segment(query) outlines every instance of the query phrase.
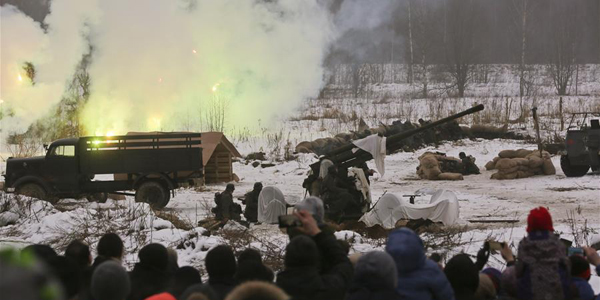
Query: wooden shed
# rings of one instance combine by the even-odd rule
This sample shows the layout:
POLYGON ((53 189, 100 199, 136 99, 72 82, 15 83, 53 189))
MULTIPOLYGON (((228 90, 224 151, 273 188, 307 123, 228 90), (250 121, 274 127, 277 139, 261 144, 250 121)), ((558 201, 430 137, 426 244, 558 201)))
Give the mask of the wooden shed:
POLYGON ((235 157, 241 157, 241 155, 229 140, 228 140, 222 132, 203 132, 201 138, 203 151, 202 152, 203 158, 204 174, 205 183, 215 183, 228 182, 233 180, 233 176, 232 159, 235 157))
MULTIPOLYGON (((204 183, 216 183, 229 182, 233 180, 233 171, 232 162, 234 157, 241 157, 241 155, 230 141, 225 136, 222 132, 202 132, 200 140, 201 140, 202 153, 204 176, 204 183)), ((188 132, 129 132, 128 135, 162 134, 181 133, 190 133, 188 132)))

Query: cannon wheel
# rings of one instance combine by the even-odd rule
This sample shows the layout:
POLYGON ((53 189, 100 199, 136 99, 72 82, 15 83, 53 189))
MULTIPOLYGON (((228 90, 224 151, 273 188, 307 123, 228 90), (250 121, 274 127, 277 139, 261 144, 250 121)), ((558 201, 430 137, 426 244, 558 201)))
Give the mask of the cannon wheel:
POLYGON ((580 177, 586 175, 590 167, 588 166, 572 166, 567 155, 563 155, 562 154, 560 164, 561 162, 561 168, 566 176, 569 177, 580 177))

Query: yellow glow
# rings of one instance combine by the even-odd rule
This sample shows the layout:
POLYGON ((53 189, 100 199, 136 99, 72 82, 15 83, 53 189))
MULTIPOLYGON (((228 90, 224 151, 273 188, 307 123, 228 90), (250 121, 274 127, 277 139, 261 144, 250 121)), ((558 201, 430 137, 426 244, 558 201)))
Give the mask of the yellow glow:
POLYGON ((153 117, 148 120, 148 129, 154 131, 161 130, 161 119, 157 117, 153 117))
POLYGON ((218 86, 219 88, 220 83, 215 84, 212 88, 212 92, 217 92, 218 86))
POLYGON ((160 83, 162 83, 162 78, 159 78, 158 81, 160 83))
POLYGON ((192 51, 193 54, 197 54, 197 52, 194 48, 192 51))
POLYGON ((94 141, 93 142, 94 145, 98 145, 102 142, 97 140, 96 140, 94 141))
POLYGON ((23 81, 23 79, 21 75, 19 73, 18 77, 18 81, 21 82, 23 81))
POLYGON ((106 134, 106 136, 111 137, 109 136, 113 136, 116 134, 112 131, 108 131, 106 134))

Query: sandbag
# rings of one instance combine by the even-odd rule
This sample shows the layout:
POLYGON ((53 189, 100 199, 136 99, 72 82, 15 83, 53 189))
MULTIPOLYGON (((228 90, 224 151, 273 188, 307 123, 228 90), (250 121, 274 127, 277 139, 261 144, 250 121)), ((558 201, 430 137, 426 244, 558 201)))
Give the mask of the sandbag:
POLYGON ((516 178, 526 178, 534 176, 535 174, 531 172, 527 171, 517 171, 516 174, 517 174, 516 178))
POLYGON ((499 152, 498 156, 501 158, 516 158, 517 156, 517 151, 515 150, 503 150, 499 152))
POLYGON ((459 173, 440 173, 437 178, 440 180, 454 180, 452 181, 460 180, 464 180, 463 175, 459 173))
POLYGON ((528 167, 533 168, 538 168, 542 166, 544 162, 544 160, 538 156, 534 155, 528 155, 527 158, 529 162, 528 163, 528 167))
POLYGON ((531 154, 534 151, 530 150, 524 149, 519 149, 517 150, 516 151, 516 157, 520 158, 524 158, 531 154))
POLYGON ((518 166, 517 162, 507 158, 500 158, 496 164, 496 168, 499 170, 503 170, 503 169, 507 170, 518 166))
POLYGON ((556 169, 553 164, 551 160, 552 159, 545 159, 542 166, 543 174, 546 175, 555 175, 556 173, 556 169))
POLYGON ((518 175, 518 172, 515 172, 511 173, 504 174, 500 173, 496 173, 498 174, 498 178, 497 179, 505 180, 506 179, 516 179, 518 175))
POLYGON ((526 158, 516 158, 512 159, 517 165, 522 166, 528 166, 529 162, 530 161, 526 158))
POLYGON ((504 168, 502 169, 498 169, 498 173, 503 174, 515 173, 520 170, 521 166, 517 166, 519 165, 506 169, 504 168))
POLYGON ((492 161, 489 161, 485 166, 486 170, 493 170, 497 167, 495 167, 496 162, 492 161))

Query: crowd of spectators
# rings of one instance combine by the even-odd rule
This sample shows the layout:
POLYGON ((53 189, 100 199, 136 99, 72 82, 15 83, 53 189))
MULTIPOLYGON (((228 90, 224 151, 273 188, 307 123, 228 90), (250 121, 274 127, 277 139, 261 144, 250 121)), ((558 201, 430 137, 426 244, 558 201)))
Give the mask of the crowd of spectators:
POLYGON ((566 247, 554 233, 551 216, 546 208, 541 207, 531 210, 527 222, 527 236, 521 240, 515 256, 507 243, 502 244, 501 254, 507 265, 499 269, 485 266, 492 250, 486 242, 475 258, 463 253, 453 256, 443 266, 438 258, 427 257, 422 240, 414 231, 406 228, 396 229, 389 234, 384 251, 373 251, 349 258, 348 251, 324 223, 322 202, 311 199, 310 203, 302 203, 295 212, 301 224, 290 237, 283 261, 283 269, 276 274, 263 263, 260 252, 254 249, 246 249, 236 255, 229 246, 219 245, 209 250, 204 261, 207 280, 203 281, 199 270, 190 266, 177 266, 177 252, 156 243, 146 245, 137 253, 138 261, 129 273, 123 266, 124 245, 120 237, 113 233, 106 233, 97 243, 97 256, 93 259, 89 246, 78 240, 71 242, 62 256, 46 245, 32 245, 20 250, 3 250, 0 254, 0 297, 5 300, 52 299, 107 300, 225 300, 344 299, 412 299, 416 300, 437 299, 451 300, 482 299, 562 299, 599 300, 588 282, 592 272, 600 273, 600 257, 595 249, 585 246, 583 254, 567 255, 566 247))

